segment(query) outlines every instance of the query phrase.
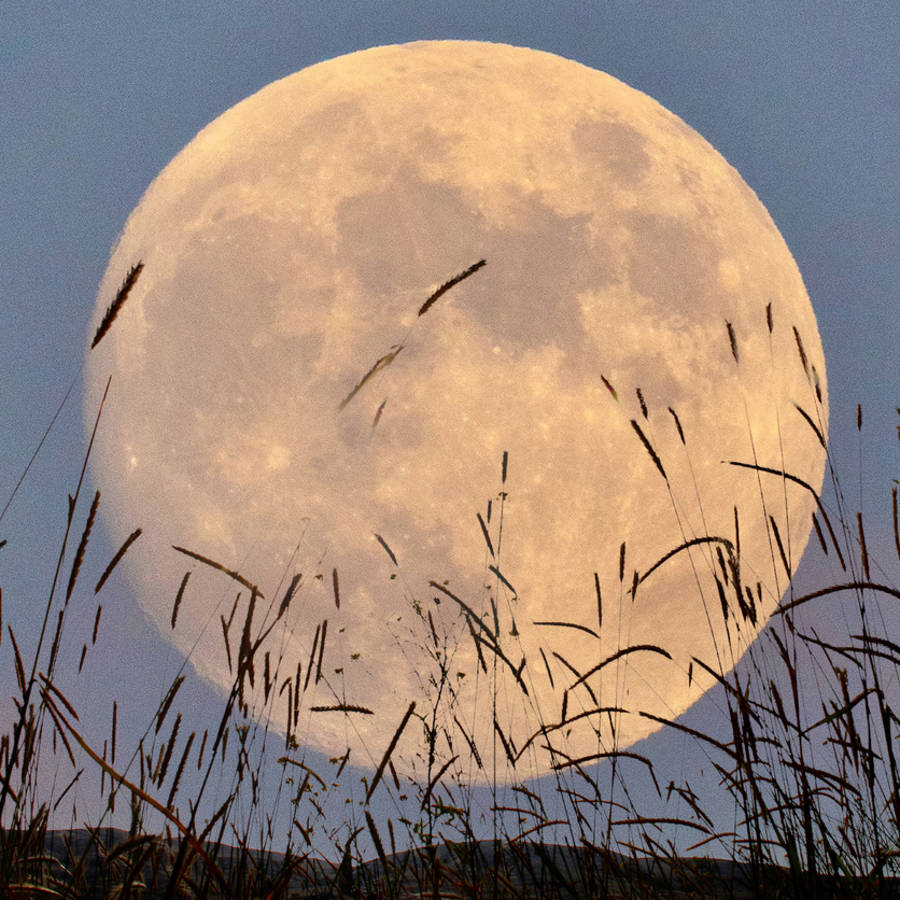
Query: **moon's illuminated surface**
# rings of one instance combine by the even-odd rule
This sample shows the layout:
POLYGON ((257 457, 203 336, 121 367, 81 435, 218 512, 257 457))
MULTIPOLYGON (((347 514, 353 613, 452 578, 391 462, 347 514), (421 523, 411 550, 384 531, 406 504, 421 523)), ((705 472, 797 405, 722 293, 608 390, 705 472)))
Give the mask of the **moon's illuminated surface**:
POLYGON ((289 717, 299 743, 367 766, 379 761, 411 701, 417 705, 395 753, 395 763, 424 774, 423 728, 437 703, 437 763, 454 756, 468 778, 484 778, 497 751, 501 778, 512 777, 493 717, 519 757, 516 777, 547 771, 554 759, 545 746, 579 758, 614 746, 625 747, 659 727, 637 711, 673 718, 712 683, 691 657, 727 671, 781 598, 787 578, 768 519, 775 519, 791 567, 798 563, 809 534, 814 498, 795 483, 727 464, 732 459, 788 471, 819 488, 825 452, 794 403, 826 429, 824 365, 815 319, 796 264, 759 199, 707 142, 656 102, 605 74, 545 53, 487 43, 439 42, 370 49, 314 66, 264 88, 207 126, 155 180, 128 221, 98 295, 98 318, 133 263, 145 269, 111 331, 90 355, 86 411, 91 420, 108 374, 114 378, 94 453, 95 474, 114 538, 145 529, 124 560, 145 612, 207 678, 227 689, 231 682, 221 623, 242 593, 228 634, 236 663, 249 592, 238 583, 171 548, 179 545, 239 571, 259 588, 252 633, 271 623, 293 574, 303 573, 288 611, 257 652, 250 703, 280 729, 289 717), (726 543, 698 542, 631 587, 664 554, 685 541, 714 535, 734 542, 738 507, 740 577, 757 603, 758 627, 740 613, 726 543), (436 287, 484 258, 487 263, 416 315, 436 287), (173 601, 186 570, 193 570, 172 631, 173 601), (635 650, 597 669, 609 655, 638 644, 667 650, 635 650), (730 613, 726 630, 714 574, 719 574, 730 613), (366 707, 374 714, 315 710, 340 704, 366 707), (658 455, 667 483, 645 447, 632 419, 658 455), (476 742, 485 771, 479 769, 463 733, 476 742), (798 354, 794 327, 806 349, 807 371, 798 354), (733 327, 739 363, 733 359, 726 322, 733 327), (452 593, 481 619, 471 623, 452 593), (272 687, 264 694, 266 650, 272 687), (603 598, 600 625, 594 572, 603 598), (541 722, 552 728, 528 744, 541 722))

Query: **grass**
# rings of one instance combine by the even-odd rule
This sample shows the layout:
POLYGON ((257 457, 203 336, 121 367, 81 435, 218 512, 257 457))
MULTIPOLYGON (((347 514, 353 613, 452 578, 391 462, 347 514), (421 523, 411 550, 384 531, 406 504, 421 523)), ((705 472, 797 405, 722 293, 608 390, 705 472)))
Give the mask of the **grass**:
MULTIPOLYGON (((484 674, 508 668, 519 681, 523 669, 501 649, 499 624, 481 617, 437 579, 431 586, 458 606, 460 634, 441 633, 427 609, 413 601, 430 637, 434 671, 422 698, 396 714, 397 727, 373 772, 353 769, 347 755, 317 764, 302 752, 303 735, 295 733, 304 687, 320 675, 328 621, 318 624, 307 666, 292 673, 266 650, 265 639, 298 590, 296 578, 276 602, 264 601, 252 578, 186 548, 176 548, 194 563, 215 569, 247 599, 221 621, 233 684, 214 723, 193 722, 189 705, 181 702, 188 671, 175 675, 134 747, 122 744, 117 697, 99 701, 112 712, 108 739, 88 735, 66 694, 60 649, 68 646, 72 598, 91 591, 96 600, 91 643, 82 644, 79 672, 96 643, 109 578, 140 534, 137 528, 109 562, 94 587, 82 583, 101 495, 82 499, 89 446, 72 496, 37 643, 23 654, 13 624, 6 625, 4 662, 15 670, 15 715, 0 738, 0 881, 9 896, 116 897, 611 897, 615 896, 880 897, 900 894, 900 783, 896 743, 900 721, 895 710, 900 651, 881 615, 880 601, 899 601, 896 559, 876 559, 867 544, 863 514, 850 509, 830 457, 831 506, 816 495, 816 551, 835 577, 815 590, 790 584, 772 622, 735 670, 722 673, 695 659, 719 684, 722 722, 704 729, 644 712, 715 772, 715 795, 701 796, 692 784, 635 749, 607 746, 588 759, 573 759, 558 751, 552 774, 535 783, 495 714, 495 736, 513 776, 508 785, 494 768, 484 789, 465 782, 457 756, 439 757, 437 746, 466 747, 478 761, 486 757, 439 701, 453 690, 447 649, 453 641, 473 639, 484 674), (95 824, 80 821, 74 801, 86 766, 100 773, 103 810, 95 824), (392 759, 400 736, 419 728, 423 774, 418 780, 399 775, 392 759), (817 621, 839 605, 848 627, 838 637, 817 627, 817 621), (70 802, 70 829, 54 828, 70 802), (283 725, 271 719, 276 698, 285 712, 283 725), (268 715, 254 706, 261 693, 268 715)), ((753 590, 740 579, 739 549, 727 536, 707 536, 672 550, 672 556, 700 542, 716 549, 722 615, 746 622, 756 617, 753 590)), ((102 340, 142 271, 133 267, 93 340, 102 340)), ((665 470, 639 422, 634 419, 635 452, 648 454, 665 479, 665 470)), ((564 709, 559 723, 544 722, 534 738, 551 743, 553 732, 576 719, 564 709)), ((477 518, 493 560, 491 572, 502 579, 488 522, 477 518)), ((897 486, 887 503, 899 560, 897 486)), ((349 703, 321 710, 350 717, 372 713, 349 703)), ((790 575, 781 536, 772 520, 773 549, 790 575)), ((600 664, 612 665, 629 652, 668 653, 650 645, 621 651, 600 664)), ((172 604, 173 629, 190 573, 186 572, 172 604)), ((755 466, 759 474, 791 479, 791 474, 755 466)), ((825 447, 816 417, 801 411, 825 447)), ((336 605, 340 603, 340 577, 330 574, 336 605)), ((731 325, 726 330, 736 364, 739 358, 731 325)), ((471 275, 483 260, 440 289, 471 275)), ((797 353, 810 374, 800 336, 797 353)), ((572 622, 542 624, 585 629, 572 622)), ((573 666, 580 683, 589 675, 573 666)))

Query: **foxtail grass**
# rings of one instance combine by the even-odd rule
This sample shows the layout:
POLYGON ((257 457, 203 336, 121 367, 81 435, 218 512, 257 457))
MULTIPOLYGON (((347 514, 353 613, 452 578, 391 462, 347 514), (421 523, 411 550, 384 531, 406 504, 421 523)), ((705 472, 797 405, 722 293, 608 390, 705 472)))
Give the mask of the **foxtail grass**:
MULTIPOLYGON (((447 630, 416 597, 410 599, 433 671, 422 673, 423 695, 403 711, 371 770, 356 769, 349 750, 322 762, 305 753, 299 715, 309 686, 323 680, 328 619, 315 623, 307 658, 290 662, 266 640, 305 587, 299 574, 268 601, 253 576, 183 546, 174 548, 185 561, 218 572, 237 593, 228 616, 219 616, 231 685, 213 721, 202 722, 184 695, 194 675, 183 667, 160 691, 158 705, 142 731, 123 731, 124 705, 98 683, 96 705, 112 713, 103 736, 81 720, 67 684, 96 654, 116 569, 141 535, 139 522, 91 587, 84 584, 93 527, 103 505, 98 491, 84 511, 80 496, 93 437, 67 506, 64 532, 34 647, 22 647, 8 613, 1 660, 15 686, 14 716, 0 736, 0 882, 12 896, 522 897, 695 896, 883 897, 896 895, 900 886, 900 774, 898 764, 900 645, 888 624, 900 596, 897 486, 884 506, 894 545, 886 557, 865 515, 847 504, 833 459, 827 460, 832 503, 791 472, 759 462, 730 461, 759 477, 787 480, 813 495, 814 552, 835 578, 814 588, 788 582, 783 601, 740 665, 731 670, 694 657, 687 672, 713 678, 721 721, 705 727, 597 698, 589 682, 602 669, 623 665, 636 653, 671 658, 671 647, 626 643, 599 661, 570 658, 559 652, 526 661, 502 637, 498 602, 484 618, 436 572, 429 587, 458 613, 458 628, 447 630), (559 713, 547 714, 524 740, 509 731, 494 696, 492 747, 482 746, 443 698, 454 696, 453 651, 471 641, 476 671, 489 685, 506 672, 525 703, 531 701, 526 671, 569 676, 559 713), (652 720, 714 776, 714 793, 705 795, 696 768, 618 743, 614 736, 625 714, 652 720), (614 742, 582 756, 569 756, 553 741, 574 722, 608 721, 614 742), (95 822, 81 822, 76 809, 88 769, 101 779, 101 810, 95 822), (401 738, 420 733, 420 777, 399 773, 396 757, 401 738), (89 638, 70 638, 72 606, 90 601, 89 638), (549 775, 532 779, 528 754, 542 745, 554 754, 549 775), (63 647, 82 645, 75 675, 60 666, 63 647), (486 789, 468 781, 463 757, 489 777, 486 789), (846 626, 823 629, 827 610, 839 608, 846 626), (573 698, 582 690, 592 703, 578 706, 573 698), (57 829, 68 808, 70 829, 57 829), (499 778, 502 763, 513 778, 499 778)), ((631 548, 618 547, 621 594, 633 598, 650 575, 683 554, 703 550, 713 562, 720 615, 732 625, 755 627, 760 594, 741 574, 738 513, 734 534, 688 537, 640 573, 628 564, 631 548)), ((511 597, 517 594, 504 568, 501 526, 509 454, 502 454, 502 494, 471 520, 486 550, 486 571, 511 597)), ((637 388, 644 425, 631 418, 636 452, 647 455, 667 486, 669 477, 653 444, 644 396, 637 388)), ((597 636, 604 623, 604 602, 596 575, 596 625, 556 618, 534 622, 538 628, 597 636)), ((132 268, 96 332, 94 346, 107 334, 142 271, 132 268)), ((366 717, 375 711, 350 699, 309 707, 316 716, 366 717)), ((792 579, 790 547, 770 516, 774 562, 792 579)), ((400 344, 376 362, 345 398, 342 409, 401 351, 400 344)), ((419 309, 423 315, 445 292, 484 266, 483 259, 437 289, 419 309)), ((186 570, 173 599, 169 626, 179 629, 178 610, 193 585, 186 570)), ((821 405, 819 379, 795 328, 797 354, 821 405)), ((819 413, 796 408, 824 448, 819 413)), ((336 609, 342 602, 340 572, 334 567, 329 582, 336 609)), ((375 535, 396 573, 403 570, 386 538, 375 535)), ((741 364, 734 328, 725 323, 732 357, 741 364)), ((690 447, 675 410, 669 410, 683 447, 690 447)))

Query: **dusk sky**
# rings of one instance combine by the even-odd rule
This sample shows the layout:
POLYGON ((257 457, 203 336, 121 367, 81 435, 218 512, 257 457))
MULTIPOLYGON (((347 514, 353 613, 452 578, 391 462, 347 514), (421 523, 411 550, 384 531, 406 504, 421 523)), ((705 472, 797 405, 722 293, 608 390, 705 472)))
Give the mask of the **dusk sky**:
MULTIPOLYGON (((465 39, 500 42, 546 50, 609 73, 660 102, 702 135, 738 170, 769 211, 799 266, 816 314, 827 363, 831 452, 850 515, 864 514, 870 553, 884 567, 875 580, 898 583, 889 494, 900 473, 897 437, 900 371, 898 158, 898 8, 895 3, 557 2, 278 2, 131 4, 98 0, 90 4, 4 3, 0 9, 0 311, 0 415, 4 424, 0 471, 0 510, 8 500, 70 384, 75 388, 0 524, 0 580, 4 633, 0 650, 0 717, 11 716, 15 681, 6 626, 12 626, 24 656, 31 658, 65 523, 67 494, 74 492, 86 447, 80 372, 93 329, 98 285, 127 217, 155 176, 209 121, 269 83, 322 60, 372 46, 425 39, 465 39), (857 403, 863 410, 863 432, 857 433, 857 403)), ((121 743, 142 731, 179 661, 175 652, 150 629, 123 579, 111 589, 101 626, 103 663, 63 687, 100 743, 108 729, 112 692, 131 701, 120 714, 121 743)), ((115 551, 100 524, 88 550, 83 615, 94 615, 88 590, 115 551)), ((807 558, 800 574, 804 584, 821 582, 815 559, 807 558)), ((654 754, 683 753, 682 737, 670 745, 652 738, 654 754)), ((80 530, 94 486, 87 481, 75 523, 80 530)), ((214 693, 200 686, 191 688, 198 704, 214 703, 214 693)), ((715 711, 704 699, 692 714, 705 722, 715 711)))

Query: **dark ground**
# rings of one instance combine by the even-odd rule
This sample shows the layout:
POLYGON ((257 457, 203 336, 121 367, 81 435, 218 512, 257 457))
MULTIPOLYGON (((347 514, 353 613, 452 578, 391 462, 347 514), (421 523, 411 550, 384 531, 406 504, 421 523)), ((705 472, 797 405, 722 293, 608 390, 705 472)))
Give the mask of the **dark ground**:
MULTIPOLYGON (((805 897, 900 897, 898 879, 884 879, 880 882, 821 877, 816 885, 803 873, 795 879, 787 869, 769 866, 755 872, 749 864, 710 858, 657 859, 625 856, 587 848, 524 842, 511 845, 486 841, 468 844, 447 843, 397 854, 353 866, 348 859, 340 864, 204 843, 204 851, 222 875, 211 876, 211 867, 195 854, 170 896, 181 897, 388 898, 438 897, 443 898, 583 898, 692 897, 698 898, 805 897)), ((131 836, 125 830, 107 829, 46 832, 42 853, 25 852, 10 866, 13 850, 22 844, 4 835, 5 896, 16 897, 166 897, 180 845, 163 837, 131 836)))

